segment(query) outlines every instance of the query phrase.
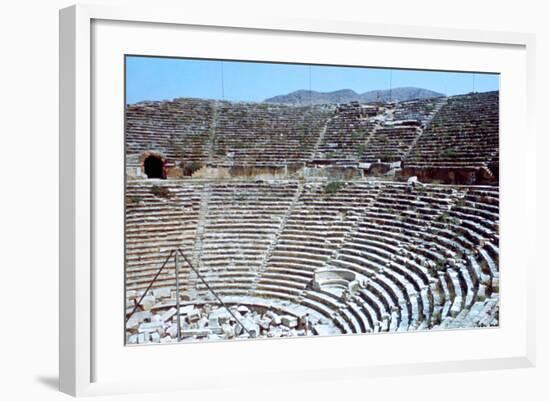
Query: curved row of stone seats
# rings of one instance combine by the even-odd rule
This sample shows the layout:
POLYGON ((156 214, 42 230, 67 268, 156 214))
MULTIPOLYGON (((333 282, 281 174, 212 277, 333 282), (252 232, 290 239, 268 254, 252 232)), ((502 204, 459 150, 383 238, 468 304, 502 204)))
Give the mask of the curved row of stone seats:
POLYGON ((207 157, 209 140, 214 116, 215 102, 206 100, 181 98, 173 101, 151 102, 145 102, 129 105, 126 109, 126 154, 131 155, 138 155, 150 150, 154 150, 161 153, 174 164, 178 161, 182 160, 186 161, 195 160, 203 161, 207 157))
MULTIPOLYGON (((367 316, 372 325, 380 327, 383 321, 383 316, 389 315, 396 310, 401 310, 398 319, 403 320, 402 324, 408 326, 409 318, 413 313, 415 305, 409 298, 421 292, 424 288, 423 284, 418 284, 420 280, 415 273, 403 268, 402 261, 398 259, 395 263, 389 262, 394 254, 386 254, 376 241, 370 241, 367 236, 358 231, 352 239, 353 243, 345 245, 337 259, 330 261, 330 266, 345 268, 370 276, 370 278, 365 289, 361 290, 361 296, 371 307, 375 311, 375 315, 367 316)), ((418 315, 418 312, 413 314, 418 315)))
POLYGON ((415 140, 422 131, 418 128, 413 126, 400 126, 392 127, 390 126, 377 129, 370 138, 366 147, 361 156, 361 162, 392 162, 401 161, 408 152, 413 144, 415 140))
POLYGON ((315 291, 304 291, 311 283, 315 270, 323 266, 339 245, 343 242, 350 227, 376 195, 378 188, 374 185, 363 183, 361 187, 354 185, 348 185, 336 193, 325 193, 325 184, 306 184, 302 193, 295 204, 288 218, 275 247, 273 249, 255 288, 251 293, 276 297, 282 295, 295 301, 300 296, 300 302, 304 302, 332 319, 339 321, 339 326, 346 332, 357 332, 350 327, 359 327, 357 322, 346 313, 341 316, 333 309, 335 305, 347 309, 345 305, 338 301, 331 295, 326 295, 326 300, 314 298, 315 291))
MULTIPOLYGON (((270 183, 248 182, 212 182, 205 185, 207 197, 203 205, 204 210, 199 229, 198 245, 195 249, 195 259, 199 270, 210 286, 221 293, 231 294, 237 292, 242 293, 249 290, 275 237, 278 230, 298 188, 297 182, 274 182, 270 183)), ((194 272, 190 271, 187 282, 190 288, 202 293, 208 292, 206 288, 197 278, 194 272)))
MULTIPOLYGON (((153 181, 128 181, 126 188, 126 229, 126 285, 129 290, 143 290, 147 287, 168 255, 164 250, 183 246, 192 248, 195 242, 196 228, 198 223, 202 184, 187 185, 177 182, 157 180, 153 181)), ((173 286, 175 274, 173 261, 169 263, 153 287, 173 286)))
POLYGON ((449 316, 442 321, 440 325, 434 326, 434 329, 444 329, 465 328, 482 327, 499 326, 499 309, 500 299, 499 294, 492 294, 491 297, 476 302, 468 309, 464 309, 455 317, 449 316))
MULTIPOLYGON (((448 255, 455 252, 447 238, 431 243, 436 235, 430 233, 440 230, 439 216, 454 205, 465 192, 457 189, 435 189, 428 194, 406 196, 405 187, 401 186, 387 188, 368 209, 364 221, 340 249, 337 257, 329 261, 328 266, 351 269, 371 277, 368 286, 344 306, 329 300, 332 294, 324 294, 323 303, 333 309, 345 309, 338 316, 348 323, 350 332, 365 331, 422 329, 438 324, 442 317, 453 316, 476 301, 478 280, 475 271, 467 266, 460 266, 457 270, 445 265, 438 266, 437 262, 449 259, 448 255), (404 198, 403 205, 387 203, 399 198, 404 198), (408 217, 413 212, 418 212, 419 218, 408 217), (424 241, 425 232, 430 235, 430 241, 424 241), (437 210, 432 213, 426 213, 431 207, 437 210), (433 229, 425 230, 430 224, 434 225, 433 229), (439 272, 433 267, 446 268, 439 272), (406 257, 399 254, 405 249, 406 257), (439 213, 434 205, 440 205, 439 213), (355 320, 348 316, 355 315, 355 320)), ((304 265, 298 274, 293 270, 293 277, 313 270, 304 265)), ((455 248, 466 252, 465 248, 456 243, 455 248)), ((264 275, 263 280, 268 282, 269 276, 264 275)), ((321 295, 315 293, 318 303, 321 295)))
MULTIPOLYGON (((478 262, 484 258, 477 243, 470 240, 464 235, 464 227, 470 223, 468 217, 464 216, 459 220, 452 217, 455 209, 462 203, 460 196, 464 196, 464 191, 459 191, 455 196, 455 200, 449 207, 449 212, 444 211, 434 219, 427 220, 428 215, 418 213, 417 216, 423 216, 418 229, 411 228, 411 225, 419 225, 415 220, 408 217, 402 221, 407 224, 398 224, 400 230, 413 240, 414 247, 406 252, 410 255, 417 254, 416 258, 423 262, 421 258, 426 258, 433 276, 435 276, 433 271, 434 263, 440 286, 439 291, 440 306, 443 306, 443 314, 455 313, 465 307, 469 307, 478 297, 482 298, 486 295, 487 291, 498 290, 498 286, 492 285, 490 280, 498 280, 498 263, 492 263, 493 269, 492 273, 478 267, 478 262), (423 229, 425 233, 415 236, 415 232, 422 232, 423 229), (480 282, 484 287, 480 292, 480 282), (422 238, 428 239, 427 244, 422 238)), ((490 219, 494 230, 498 230, 498 219, 494 220, 494 216, 490 219)), ((483 241, 493 241, 493 248, 498 247, 498 240, 494 242, 494 237, 490 236, 483 241)))
POLYGON ((326 127, 322 140, 319 145, 313 160, 327 162, 356 162, 361 156, 365 150, 367 141, 376 127, 373 119, 360 117, 349 113, 342 113, 336 115, 330 119, 326 127))
POLYGON ((411 196, 406 200, 407 193, 396 204, 387 202, 394 197, 386 194, 387 188, 376 200, 365 216, 363 221, 350 239, 340 251, 338 257, 329 263, 334 266, 347 268, 372 277, 363 293, 370 301, 370 305, 376 312, 376 316, 369 317, 380 330, 407 330, 411 324, 418 328, 423 322, 425 317, 430 317, 433 306, 427 290, 428 286, 433 283, 426 268, 414 259, 399 255, 414 232, 401 233, 405 228, 400 224, 396 226, 392 225, 394 219, 398 220, 401 214, 410 212, 409 208, 423 209, 423 205, 411 196), (381 305, 372 302, 372 298, 383 301, 381 305), (385 316, 387 321, 380 320, 385 316))
MULTIPOLYGON (((475 271, 467 266, 454 271, 445 265, 445 272, 434 271, 433 266, 447 259, 449 252, 454 252, 448 239, 442 238, 441 245, 436 240, 429 249, 417 232, 431 222, 435 226, 430 232, 440 229, 436 205, 440 206, 440 211, 449 209, 464 193, 456 190, 445 190, 420 196, 421 201, 416 200, 416 195, 410 195, 407 200, 403 185, 386 190, 367 211, 365 225, 359 227, 355 234, 343 244, 336 259, 330 261, 329 265, 351 269, 371 276, 368 286, 352 299, 344 303, 331 294, 306 290, 299 296, 299 287, 303 288, 319 264, 312 263, 317 258, 326 259, 327 252, 306 252, 316 258, 296 257, 299 250, 293 249, 294 253, 286 256, 298 262, 298 270, 293 269, 288 273, 288 265, 273 274, 271 265, 263 274, 258 289, 272 292, 267 295, 279 297, 273 290, 298 303, 306 303, 337 322, 344 332, 362 332, 396 330, 422 329, 437 325, 442 318, 453 316, 476 301, 479 282, 475 271), (390 222, 380 225, 381 220, 389 218, 397 218, 398 240, 392 247, 391 241, 381 240, 392 236, 384 231, 390 228, 389 233, 393 233, 390 222), (407 215, 413 205, 421 218, 405 217, 402 221, 399 215, 391 217, 392 213, 376 213, 378 203, 381 209, 407 215), (406 257, 399 256, 399 252, 407 242, 410 246, 406 257), (404 197, 403 205, 386 203, 392 199, 400 199, 397 195, 404 197), (431 208, 436 208, 435 212, 425 213, 431 208), (371 221, 375 221, 373 230, 371 221)), ((454 247, 463 252, 468 252, 457 243, 454 247)))
POLYGON ((449 97, 447 103, 440 109, 417 142, 405 162, 405 167, 424 167, 428 168, 441 167, 463 168, 487 166, 498 150, 499 142, 499 99, 498 92, 487 92, 449 97))
POLYGON ((216 120, 215 141, 213 145, 213 162, 218 164, 241 165, 284 165, 309 161, 320 133, 331 112, 322 107, 315 106, 301 107, 269 104, 243 103, 235 103, 223 102, 219 107, 216 120))
POLYGON ((305 184, 305 188, 295 204, 277 241, 259 281, 259 289, 266 280, 271 283, 280 281, 291 282, 297 288, 303 289, 312 278, 314 270, 323 265, 342 242, 354 221, 376 195, 378 188, 374 185, 361 185, 368 190, 362 190, 355 185, 348 185, 336 193, 326 193, 324 184, 305 184))

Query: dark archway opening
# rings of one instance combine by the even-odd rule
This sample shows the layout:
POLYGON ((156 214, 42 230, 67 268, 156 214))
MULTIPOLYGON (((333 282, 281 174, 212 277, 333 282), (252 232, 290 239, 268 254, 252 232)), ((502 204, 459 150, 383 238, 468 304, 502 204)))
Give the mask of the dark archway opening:
POLYGON ((166 178, 164 164, 163 160, 157 156, 152 155, 147 157, 144 161, 144 171, 148 178, 155 178, 164 179, 166 178))

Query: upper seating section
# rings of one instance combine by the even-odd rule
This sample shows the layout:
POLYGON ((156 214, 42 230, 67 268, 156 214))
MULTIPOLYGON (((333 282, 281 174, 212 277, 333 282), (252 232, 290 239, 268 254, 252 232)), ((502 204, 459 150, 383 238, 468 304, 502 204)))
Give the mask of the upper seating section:
POLYGON ((361 107, 340 107, 336 115, 330 119, 323 134, 313 161, 327 163, 345 163, 356 162, 362 156, 366 149, 366 143, 373 132, 376 124, 369 114, 361 113, 361 107))
POLYGON ((149 150, 159 152, 173 165, 178 165, 180 161, 195 161, 223 166, 243 165, 264 166, 277 166, 304 162, 310 159, 321 130, 332 113, 332 109, 320 106, 298 107, 257 103, 241 103, 191 99, 177 99, 173 101, 155 102, 144 102, 127 106, 126 118, 126 154, 137 155, 149 150))
POLYGON ((153 102, 144 102, 126 106, 126 154, 131 155, 141 154, 151 150, 162 153, 172 164, 177 164, 180 160, 191 161, 195 160, 200 161, 205 160, 208 154, 207 145, 212 126, 214 113, 214 103, 210 101, 197 99, 177 99, 173 101, 153 102))
POLYGON ((221 102, 217 113, 215 142, 213 146, 213 159, 215 163, 223 165, 282 165, 305 162, 310 158, 322 128, 331 112, 327 109, 317 106, 309 107, 295 107, 269 104, 239 103, 221 102))
POLYGON ((417 120, 421 125, 425 125, 437 110, 438 108, 446 99, 445 97, 437 97, 439 98, 421 99, 401 102, 397 103, 393 112, 393 120, 399 121, 402 120, 417 120))
MULTIPOLYGON (((126 151, 130 168, 140 167, 146 151, 156 152, 165 159, 166 167, 179 167, 188 162, 199 162, 198 167, 204 165, 231 168, 230 175, 246 174, 253 175, 256 167, 265 172, 272 167, 283 173, 296 171, 305 165, 344 165, 357 167, 362 163, 397 163, 403 176, 417 175, 421 180, 438 180, 452 184, 495 183, 498 179, 499 112, 499 92, 486 92, 442 98, 427 99, 388 104, 365 104, 353 103, 342 105, 289 106, 277 104, 233 102, 191 99, 179 99, 167 102, 145 102, 127 106, 126 120, 126 151)), ((168 172, 170 177, 178 177, 176 170, 168 172)))
POLYGON ((394 162, 401 161, 407 153, 421 132, 419 128, 415 126, 388 126, 376 130, 371 137, 364 151, 361 156, 361 161, 366 162, 394 162))
POLYGON ((498 92, 486 92, 450 97, 447 102, 435 116, 418 141, 405 161, 405 167, 441 167, 458 168, 479 167, 486 166, 498 151, 499 141, 499 99, 498 92))

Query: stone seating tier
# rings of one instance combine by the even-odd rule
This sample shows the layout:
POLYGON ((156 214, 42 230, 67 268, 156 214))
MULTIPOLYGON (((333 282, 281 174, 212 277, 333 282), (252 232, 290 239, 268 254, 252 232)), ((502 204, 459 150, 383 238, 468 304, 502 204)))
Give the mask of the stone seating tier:
MULTIPOLYGON (((336 166, 357 166, 361 163, 402 163, 404 176, 417 175, 426 180, 438 180, 452 184, 493 183, 498 182, 499 110, 498 91, 439 98, 400 102, 394 105, 378 105, 366 114, 359 111, 364 104, 356 107, 312 106, 290 106, 273 104, 232 102, 194 99, 178 99, 173 101, 140 103, 126 106, 126 150, 129 169, 139 170, 142 156, 151 151, 161 154, 166 160, 166 168, 180 168, 190 161, 216 168, 234 169, 229 174, 243 174, 252 168, 281 169, 278 173, 303 169, 305 165, 336 166)), ((175 170, 170 174, 184 174, 175 170)))
MULTIPOLYGON (((222 297, 249 296, 311 308, 345 333, 412 330, 448 327, 450 320, 456 326, 461 315, 473 321, 469 311, 490 299, 498 299, 499 287, 498 208, 499 200, 498 189, 493 187, 428 185, 408 193, 405 184, 386 182, 348 182, 335 193, 325 192, 326 184, 295 181, 157 181, 131 181, 127 182, 126 245, 126 288, 139 293, 147 287, 167 255, 167 249, 178 247, 185 252, 204 278, 222 297), (328 271, 332 269, 349 271, 366 278, 342 293, 313 287, 315 271, 328 271)), ((190 302, 213 298, 208 289, 183 260, 180 264, 181 298, 190 302)), ((174 264, 169 263, 152 288, 170 287, 174 291, 174 264)), ((494 325, 497 306, 476 323, 494 325)))

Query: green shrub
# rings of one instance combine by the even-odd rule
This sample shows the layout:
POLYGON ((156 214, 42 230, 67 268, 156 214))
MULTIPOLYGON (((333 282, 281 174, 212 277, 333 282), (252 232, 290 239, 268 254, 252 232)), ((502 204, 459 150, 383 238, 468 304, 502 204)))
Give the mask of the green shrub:
POLYGON ((180 162, 180 166, 182 169, 182 174, 185 176, 190 176, 197 171, 203 167, 202 163, 197 161, 193 161, 183 162, 184 161, 180 162))
POLYGON ((153 185, 151 188, 151 193, 156 196, 159 197, 166 198, 168 199, 173 197, 174 195, 168 188, 163 186, 153 185))
POLYGON ((444 150, 440 153, 441 158, 442 157, 453 157, 457 155, 457 151, 454 149, 452 148, 448 148, 444 150))
POLYGON ((339 181, 334 181, 329 183, 325 186, 324 191, 327 194, 333 194, 337 192, 346 185, 343 182, 339 181))
POLYGON ((445 212, 438 216, 437 221, 444 223, 449 222, 449 214, 446 212, 445 212))
POLYGON ((139 196, 128 196, 127 199, 127 203, 130 204, 138 204, 142 202, 143 200, 143 198, 139 196))
POLYGON ((362 157, 366 149, 366 145, 364 144, 359 144, 356 151, 358 157, 362 157))

